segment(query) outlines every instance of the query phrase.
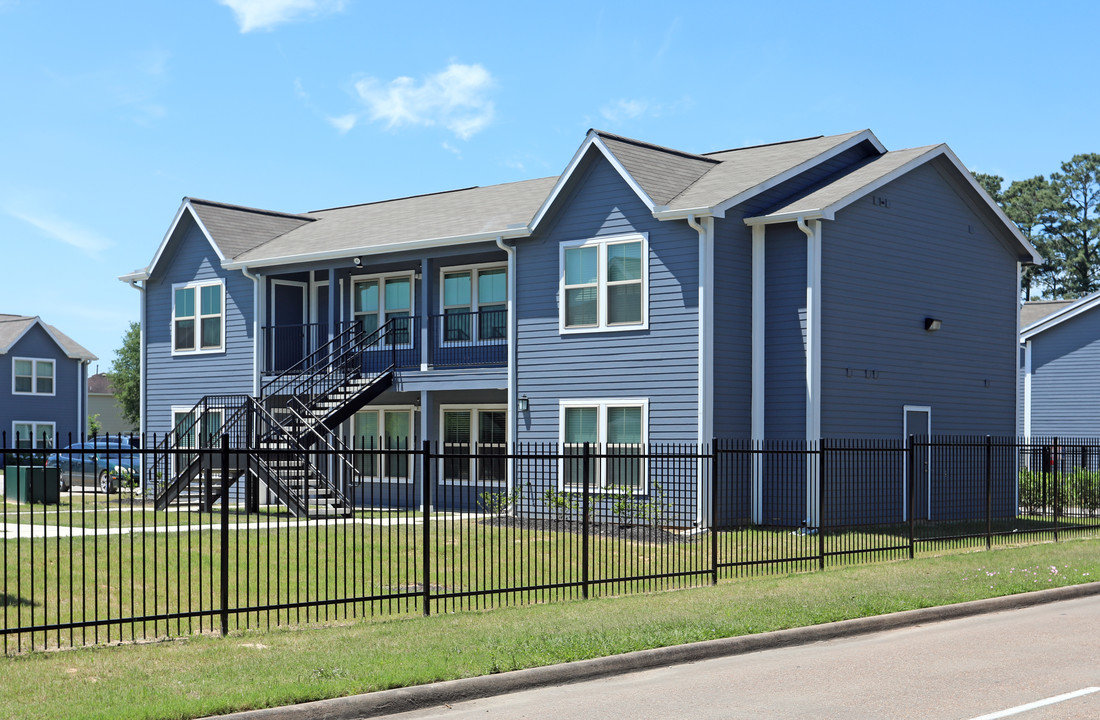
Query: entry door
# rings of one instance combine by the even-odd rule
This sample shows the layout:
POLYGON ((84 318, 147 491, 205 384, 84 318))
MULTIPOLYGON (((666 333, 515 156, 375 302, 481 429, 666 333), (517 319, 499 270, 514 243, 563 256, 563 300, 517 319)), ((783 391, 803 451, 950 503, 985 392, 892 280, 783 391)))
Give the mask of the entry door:
POLYGON ((313 335, 311 339, 309 350, 311 352, 324 345, 328 342, 329 302, 329 286, 327 282, 313 284, 313 303, 311 304, 313 335))
POLYGON ((294 366, 305 356, 307 336, 306 295, 306 284, 286 281, 273 281, 272 323, 274 327, 272 340, 273 368, 276 372, 281 372, 294 366))
MULTIPOLYGON (((927 443, 931 433, 930 422, 930 407, 906 406, 904 410, 905 439, 907 443, 910 435, 914 436, 917 444, 913 465, 913 477, 907 480, 915 485, 913 495, 915 517, 919 519, 930 519, 930 467, 931 449, 922 443, 927 443)), ((906 495, 902 505, 907 507, 910 495, 908 482, 905 488, 906 495)))

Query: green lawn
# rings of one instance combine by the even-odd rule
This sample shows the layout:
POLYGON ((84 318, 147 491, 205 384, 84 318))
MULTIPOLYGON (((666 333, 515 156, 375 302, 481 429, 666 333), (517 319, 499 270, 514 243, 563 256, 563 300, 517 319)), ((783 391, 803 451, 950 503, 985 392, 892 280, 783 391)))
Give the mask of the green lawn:
POLYGON ((828 571, 758 578, 681 591, 432 616, 348 621, 325 627, 233 632, 229 637, 201 636, 168 642, 31 654, 0 660, 0 717, 39 718, 185 718, 325 698, 576 660, 701 640, 734 636, 1087 582, 1100 576, 1100 540, 1081 540, 832 569, 828 571))

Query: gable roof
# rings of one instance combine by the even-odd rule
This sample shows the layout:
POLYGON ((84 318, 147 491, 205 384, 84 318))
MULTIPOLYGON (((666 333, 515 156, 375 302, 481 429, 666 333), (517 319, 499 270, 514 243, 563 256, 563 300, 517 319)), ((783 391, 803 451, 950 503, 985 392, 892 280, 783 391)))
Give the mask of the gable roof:
MULTIPOLYGON (((1061 324, 1100 305, 1100 290, 1075 301, 1070 302, 1023 327, 1020 334, 1020 341, 1024 342, 1043 332, 1061 324)), ((1021 310, 1021 319, 1024 314, 1021 310)))
POLYGON ((70 358, 88 361, 99 359, 89 351, 55 328, 45 323, 38 316, 24 316, 5 314, 0 314, 0 355, 9 353, 12 347, 36 325, 42 328, 55 344, 70 358))
POLYGON ((115 395, 115 389, 109 377, 106 373, 97 373, 90 376, 87 381, 88 391, 89 395, 115 395))
POLYGON ((1040 301, 1027 301, 1022 304, 1020 312, 1020 324, 1021 328, 1027 327, 1037 322, 1043 318, 1074 303, 1074 300, 1042 300, 1040 301))

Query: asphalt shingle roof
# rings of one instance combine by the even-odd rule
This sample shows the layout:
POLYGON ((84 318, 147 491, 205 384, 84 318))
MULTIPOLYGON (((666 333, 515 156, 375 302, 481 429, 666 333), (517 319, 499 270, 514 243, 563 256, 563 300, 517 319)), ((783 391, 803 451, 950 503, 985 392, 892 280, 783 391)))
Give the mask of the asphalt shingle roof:
POLYGON ((54 327, 42 322, 40 318, 35 316, 23 316, 7 314, 0 314, 0 354, 6 354, 11 348, 14 343, 20 339, 30 326, 36 322, 41 323, 54 338, 66 355, 75 359, 94 360, 99 359, 85 348, 54 327))

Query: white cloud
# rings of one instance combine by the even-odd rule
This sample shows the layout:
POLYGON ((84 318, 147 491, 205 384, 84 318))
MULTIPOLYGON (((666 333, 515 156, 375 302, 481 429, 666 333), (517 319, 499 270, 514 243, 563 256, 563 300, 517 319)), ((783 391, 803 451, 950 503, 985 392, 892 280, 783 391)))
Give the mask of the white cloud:
POLYGON ((230 8, 233 12, 242 33, 258 30, 271 29, 277 25, 299 19, 305 16, 314 16, 339 12, 345 7, 345 0, 217 0, 222 4, 230 8))
POLYGON ((408 77, 399 77, 385 84, 375 78, 365 78, 356 83, 355 87, 360 99, 367 105, 367 113, 371 121, 383 121, 389 129, 407 124, 427 126, 442 125, 462 139, 467 139, 483 129, 493 120, 495 104, 486 96, 495 83, 488 71, 480 65, 465 65, 452 63, 443 71, 430 76, 420 82, 408 77))
POLYGON ((341 134, 345 134, 351 130, 357 123, 358 117, 354 114, 348 114, 337 117, 331 117, 327 118, 329 123, 338 130, 341 134))
POLYGON ((8 214, 38 229, 54 239, 83 251, 89 255, 93 255, 112 246, 108 240, 89 230, 80 227, 59 218, 40 215, 33 215, 17 210, 7 209, 8 214))
POLYGON ((600 111, 602 116, 607 120, 611 122, 618 122, 635 118, 643 114, 649 109, 649 105, 646 101, 638 100, 620 99, 602 107, 600 111))

